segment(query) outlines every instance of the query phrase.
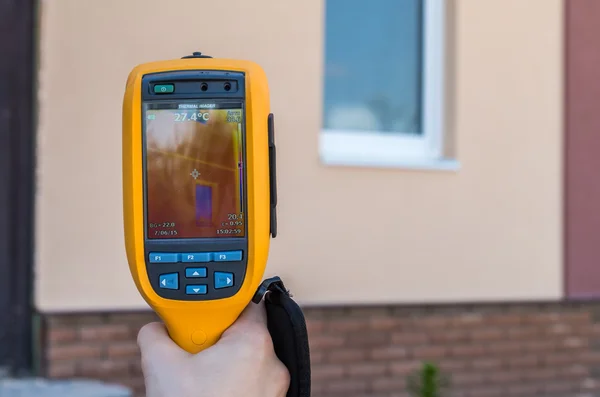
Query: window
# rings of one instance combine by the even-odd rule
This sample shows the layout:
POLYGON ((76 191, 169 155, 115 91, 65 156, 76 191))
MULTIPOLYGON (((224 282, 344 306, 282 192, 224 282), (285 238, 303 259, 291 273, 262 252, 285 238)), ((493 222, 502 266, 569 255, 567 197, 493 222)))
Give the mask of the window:
POLYGON ((404 164, 430 163, 441 160, 443 124, 444 18, 444 0, 372 0, 368 2, 357 0, 326 0, 325 35, 325 62, 323 128, 320 139, 320 153, 324 162, 330 164, 400 166, 404 164))

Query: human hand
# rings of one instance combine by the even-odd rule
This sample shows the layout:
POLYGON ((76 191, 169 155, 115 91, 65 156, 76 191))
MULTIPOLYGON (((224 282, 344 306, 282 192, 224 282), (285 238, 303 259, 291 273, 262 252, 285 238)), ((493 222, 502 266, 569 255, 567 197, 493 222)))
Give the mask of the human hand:
POLYGON ((271 338, 266 326, 266 314, 263 302, 259 305, 251 303, 233 325, 227 330, 216 344, 195 355, 185 352, 171 340, 163 324, 155 322, 145 325, 138 334, 138 342, 142 355, 142 369, 145 379, 146 397, 240 397, 285 397, 289 386, 289 372, 275 354, 271 338))

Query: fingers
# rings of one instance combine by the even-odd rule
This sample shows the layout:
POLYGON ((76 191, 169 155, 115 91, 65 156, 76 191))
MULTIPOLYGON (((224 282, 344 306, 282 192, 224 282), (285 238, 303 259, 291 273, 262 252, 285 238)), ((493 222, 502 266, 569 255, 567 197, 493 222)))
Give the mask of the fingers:
POLYGON ((150 361, 164 359, 172 357, 182 356, 185 352, 178 347, 172 340, 168 334, 167 330, 163 324, 158 322, 153 322, 142 327, 139 331, 137 341, 143 356, 150 361))

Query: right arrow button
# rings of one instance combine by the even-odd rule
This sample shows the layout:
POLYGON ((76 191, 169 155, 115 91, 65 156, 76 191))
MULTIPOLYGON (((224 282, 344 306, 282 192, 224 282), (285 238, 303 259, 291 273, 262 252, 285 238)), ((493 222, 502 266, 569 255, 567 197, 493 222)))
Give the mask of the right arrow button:
POLYGON ((233 287, 234 285, 234 277, 233 273, 225 272, 215 272, 214 275, 214 287, 215 289, 219 289, 233 287))

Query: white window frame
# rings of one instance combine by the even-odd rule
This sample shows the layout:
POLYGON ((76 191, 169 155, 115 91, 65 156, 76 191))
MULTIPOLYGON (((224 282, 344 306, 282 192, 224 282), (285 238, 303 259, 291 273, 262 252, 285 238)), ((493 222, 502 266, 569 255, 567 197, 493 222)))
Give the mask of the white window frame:
POLYGON ((444 113, 445 93, 444 87, 445 57, 445 0, 425 0, 424 4, 423 39, 423 68, 422 123, 423 133, 419 135, 396 133, 398 134, 383 133, 376 131, 351 131, 324 129, 320 132, 319 146, 320 156, 323 163, 331 165, 372 166, 394 167, 413 166, 421 168, 445 168, 443 158, 444 113))

